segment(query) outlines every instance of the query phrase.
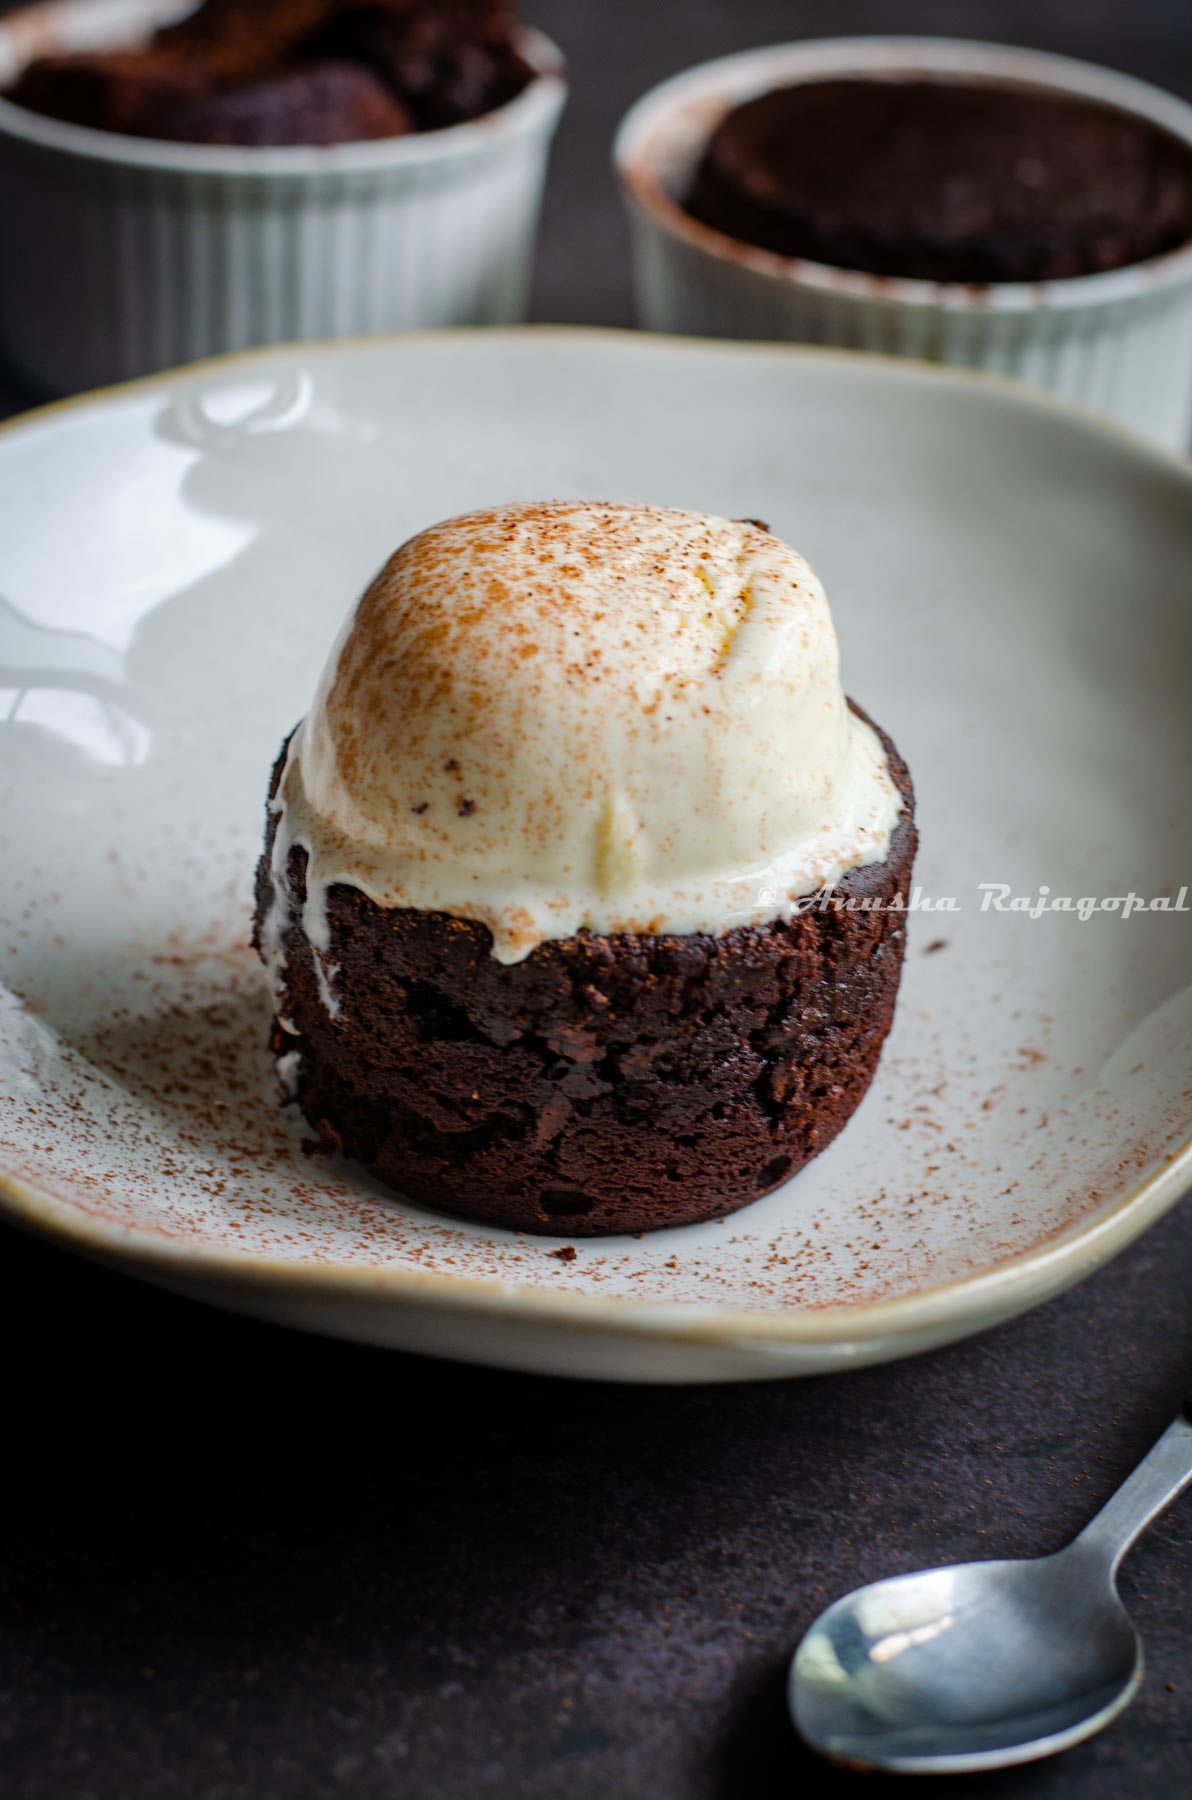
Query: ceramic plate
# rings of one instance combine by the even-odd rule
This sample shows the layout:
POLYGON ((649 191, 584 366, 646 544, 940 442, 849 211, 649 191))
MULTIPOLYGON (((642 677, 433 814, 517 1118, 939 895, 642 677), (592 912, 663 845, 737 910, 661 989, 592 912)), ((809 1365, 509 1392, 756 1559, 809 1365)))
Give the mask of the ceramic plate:
POLYGON ((0 435, 0 950, 0 1189, 10 1217, 185 1292, 318 1330, 510 1366, 624 1379, 707 1380, 799 1373, 892 1357, 961 1336, 1034 1305, 1104 1262, 1174 1201, 1190 1179, 1192 991, 1189 857, 1192 475, 1185 466, 1087 419, 988 380, 845 355, 597 333, 534 331, 433 336, 264 353, 161 377, 29 417, 0 435), (813 560, 835 605, 848 689, 892 732, 918 784, 922 846, 898 1018, 873 1088, 841 1138, 791 1185, 719 1224, 579 1244, 483 1230, 401 1203, 351 1170, 308 1158, 301 1126, 275 1103, 262 978, 247 945, 250 885, 271 758, 303 708, 343 612, 390 549, 429 520, 497 500, 548 496, 626 498, 765 518, 813 560))

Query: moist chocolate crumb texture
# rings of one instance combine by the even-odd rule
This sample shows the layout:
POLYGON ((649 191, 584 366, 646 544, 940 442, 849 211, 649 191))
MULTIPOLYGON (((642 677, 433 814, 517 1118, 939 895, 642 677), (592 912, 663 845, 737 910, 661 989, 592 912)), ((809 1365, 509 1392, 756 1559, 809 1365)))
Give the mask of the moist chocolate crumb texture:
POLYGON ((782 255, 873 274, 959 283, 1033 282, 1081 276, 1136 263, 1180 247, 1192 238, 1192 158, 1187 147, 1148 121, 1084 98, 1003 83, 871 78, 812 82, 770 91, 730 111, 713 132, 686 204, 693 216, 729 236, 782 255))
POLYGON ((159 139, 240 146, 331 145, 437 129, 481 116, 515 97, 534 76, 518 48, 514 13, 507 0, 250 0, 207 0, 191 16, 158 32, 144 49, 48 56, 32 61, 5 98, 39 113, 99 129, 159 139))
POLYGON ((841 691, 836 640, 823 590, 805 561, 759 524, 649 507, 559 502, 497 508, 440 524, 405 544, 364 594, 331 654, 309 713, 283 746, 270 783, 265 848, 257 873, 254 939, 272 984, 278 1073, 326 1150, 343 1152, 412 1200, 501 1227, 574 1236, 641 1231, 724 1216, 782 1183, 833 1140, 867 1090, 894 1014, 916 837, 910 776, 894 745, 841 691))

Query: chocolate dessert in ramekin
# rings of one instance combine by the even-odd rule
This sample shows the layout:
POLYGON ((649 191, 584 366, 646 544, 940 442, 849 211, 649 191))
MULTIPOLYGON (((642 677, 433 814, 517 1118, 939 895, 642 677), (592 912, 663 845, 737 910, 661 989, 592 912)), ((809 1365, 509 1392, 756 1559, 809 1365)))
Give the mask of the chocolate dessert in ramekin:
POLYGON ((415 1200, 497 1226, 573 1235, 645 1230, 723 1216, 782 1183, 833 1140, 868 1088, 893 1016, 915 839, 910 775, 890 740, 844 697, 827 597, 807 563, 760 524, 646 506, 552 502, 504 506, 441 523, 405 543, 366 591, 329 658, 309 713, 282 748, 270 786, 265 851, 258 868, 255 937, 273 987, 278 1071, 319 1139, 415 1200))
POLYGON ((686 70, 643 95, 621 122, 613 152, 632 226, 638 322, 657 332, 829 345, 981 370, 1041 386, 1183 452, 1192 430, 1192 107, 1162 90, 1096 65, 1004 45, 895 35, 801 40, 736 53, 686 70))
POLYGON ((70 123, 164 141, 247 147, 326 146, 402 136, 477 119, 514 99, 535 76, 518 45, 518 29, 510 0, 257 0, 204 0, 193 13, 158 30, 145 47, 40 56, 29 63, 5 97, 23 108, 70 123))

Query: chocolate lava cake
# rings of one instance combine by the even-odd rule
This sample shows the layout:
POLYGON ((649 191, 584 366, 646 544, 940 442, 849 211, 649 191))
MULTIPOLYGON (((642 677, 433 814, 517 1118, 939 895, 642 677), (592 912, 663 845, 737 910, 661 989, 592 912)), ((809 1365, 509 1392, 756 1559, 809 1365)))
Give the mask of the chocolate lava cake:
POLYGON ((1145 119, 1078 96, 991 81, 853 78, 811 81, 762 94, 729 111, 713 132, 686 203, 689 213, 724 234, 782 255, 879 275, 973 284, 1044 281, 1079 276, 1137 263, 1181 246, 1192 238, 1192 158, 1184 145, 1145 119))
POLYGON ((661 509, 549 502, 470 515, 411 539, 371 586, 332 654, 308 717, 283 747, 270 783, 265 848, 257 870, 254 938, 273 983, 278 1071, 324 1151, 342 1153, 414 1201, 501 1227, 571 1236, 639 1232, 724 1216, 785 1182, 834 1139, 868 1089, 895 1011, 916 835, 910 774, 894 745, 839 689, 836 643, 822 590, 803 560, 755 521, 726 521, 661 509), (801 869, 797 894, 755 884, 759 849, 790 781, 826 821, 774 868, 801 869), (692 877, 705 844, 753 857, 754 903, 734 911, 736 888, 692 877), (675 745, 694 786, 671 795, 638 769, 675 745), (625 851, 651 834, 668 883, 661 902, 625 851), (542 871, 597 869, 570 914, 542 871), (848 863, 824 886, 806 844, 848 863), (620 853, 601 862, 617 819, 630 816, 620 853), (838 799, 844 852, 825 839, 838 799), (539 912, 526 911, 529 875, 547 897, 539 912), (385 886, 394 843, 400 878, 385 886), (520 879, 490 874, 496 857, 520 879), (776 643, 791 665, 776 675, 776 643), (654 688, 641 684, 670 657, 654 688))

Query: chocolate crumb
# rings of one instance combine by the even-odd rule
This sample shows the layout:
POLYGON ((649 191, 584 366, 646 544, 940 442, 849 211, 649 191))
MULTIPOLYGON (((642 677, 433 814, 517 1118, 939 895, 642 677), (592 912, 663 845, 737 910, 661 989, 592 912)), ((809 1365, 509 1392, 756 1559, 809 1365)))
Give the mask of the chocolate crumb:
POLYGON ((470 816, 476 811, 476 804, 473 798, 465 797, 460 800, 458 807, 458 812, 459 816, 464 817, 470 816))
POLYGON ((564 1262, 570 1262, 575 1260, 576 1251, 573 1245, 567 1245, 548 1253, 553 1257, 564 1262))
POLYGON ((411 811, 416 815, 422 816, 428 809, 429 805, 429 801, 422 801, 412 806, 411 811))
POLYGON ((931 954, 936 953, 948 947, 948 940, 943 938, 939 938, 931 941, 924 948, 924 954, 931 954))

